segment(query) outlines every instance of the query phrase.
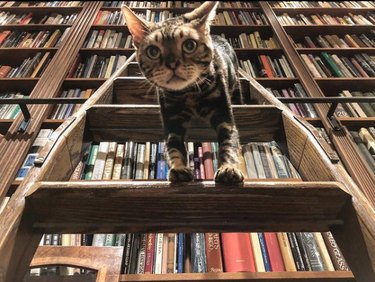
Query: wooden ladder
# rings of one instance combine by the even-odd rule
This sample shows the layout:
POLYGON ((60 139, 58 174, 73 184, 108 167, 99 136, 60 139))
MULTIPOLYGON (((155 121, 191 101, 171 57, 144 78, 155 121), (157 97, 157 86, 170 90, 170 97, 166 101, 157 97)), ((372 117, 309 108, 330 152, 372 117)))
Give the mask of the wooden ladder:
MULTIPOLYGON (((307 182, 286 181, 247 181, 239 185, 218 185, 211 181, 196 182, 183 184, 171 184, 166 181, 67 181, 80 160, 83 140, 88 138, 97 141, 122 141, 126 140, 157 141, 162 139, 158 105, 110 105, 114 99, 115 86, 123 81, 119 77, 133 59, 133 54, 122 68, 100 87, 75 115, 66 120, 54 133, 39 155, 35 166, 11 198, 0 218, 0 281, 13 282, 22 281, 44 233, 88 233, 185 232, 280 231, 290 232, 303 231, 331 231, 339 245, 351 269, 356 281, 375 282, 374 270, 375 240, 375 211, 341 165, 331 163, 326 145, 316 136, 315 129, 295 116, 284 106, 255 81, 247 77, 249 87, 248 92, 261 104, 269 104, 258 106, 233 106, 236 122, 243 141, 280 139, 289 153, 290 160, 307 182)), ((301 281, 307 277, 323 281, 327 276, 310 276, 306 273, 222 273, 218 274, 179 274, 175 276, 149 276, 151 280, 176 280, 180 277, 185 280, 220 281, 258 279, 272 281, 280 279, 301 281)), ((134 281, 139 278, 131 275, 120 276, 118 265, 105 275, 98 275, 97 281, 134 281)), ((191 132, 192 141, 214 140, 215 136, 198 123, 193 125, 191 132)), ((62 262, 58 255, 49 253, 51 263, 62 262)), ((106 265, 103 258, 102 263, 97 263, 95 267, 99 270, 106 265)), ((40 253, 36 253, 39 262, 34 261, 33 266, 41 265, 40 253)), ((121 104, 127 98, 116 96, 117 102, 121 104)))

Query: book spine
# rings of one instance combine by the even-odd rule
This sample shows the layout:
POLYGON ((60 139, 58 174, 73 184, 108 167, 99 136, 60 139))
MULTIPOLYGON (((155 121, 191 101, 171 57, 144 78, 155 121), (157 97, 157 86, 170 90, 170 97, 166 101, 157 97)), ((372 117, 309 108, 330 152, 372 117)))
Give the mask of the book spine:
POLYGON ((205 242, 205 237, 204 233, 192 233, 191 236, 191 254, 192 272, 195 273, 206 273, 207 271, 206 259, 205 242))

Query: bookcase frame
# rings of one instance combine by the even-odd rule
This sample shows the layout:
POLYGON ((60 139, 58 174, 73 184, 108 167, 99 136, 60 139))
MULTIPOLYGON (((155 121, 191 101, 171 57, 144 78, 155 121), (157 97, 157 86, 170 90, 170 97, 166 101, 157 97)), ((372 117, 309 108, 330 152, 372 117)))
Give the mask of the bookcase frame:
MULTIPOLYGON (((33 121, 26 135, 20 135, 16 131, 21 120, 19 116, 9 128, 10 121, 5 121, 6 125, 2 123, 3 129, 9 129, 0 145, 0 153, 4 156, 0 161, 1 167, 8 167, 7 171, 0 172, 0 191, 8 191, 12 184, 14 192, 10 205, 2 215, 0 223, 10 223, 14 231, 18 229, 17 236, 26 240, 14 249, 12 259, 21 257, 21 253, 17 253, 16 249, 26 251, 25 261, 30 261, 38 240, 28 233, 28 215, 21 218, 25 202, 25 196, 35 189, 32 185, 41 180, 54 179, 62 180, 63 174, 50 159, 43 168, 36 168, 25 183, 14 183, 13 179, 35 136, 41 126, 56 128, 63 122, 46 120, 49 108, 45 106, 31 107, 33 121), (47 172, 46 165, 53 173, 47 172)), ((98 87, 105 81, 101 79, 66 79, 65 75, 78 52, 95 52, 80 48, 90 29, 110 29, 123 30, 126 26, 102 25, 92 25, 96 15, 103 2, 85 3, 64 44, 60 46, 44 75, 38 80, 29 81, 21 80, 3 80, 23 89, 19 82, 31 84, 28 89, 33 89, 31 94, 35 97, 51 97, 56 96, 61 85, 68 87, 98 87)), ((137 280, 152 281, 159 280, 177 281, 184 280, 237 281, 252 279, 261 279, 265 281, 276 279, 283 279, 297 281, 313 281, 331 279, 330 281, 344 281, 351 280, 351 275, 346 272, 316 273, 268 273, 264 274, 256 273, 225 273, 217 275, 207 274, 180 274, 171 276, 147 275, 141 277, 128 275, 120 276, 120 281, 137 280)), ((270 26, 216 26, 212 28, 214 32, 237 33, 257 30, 268 32, 272 29, 278 38, 283 50, 291 65, 297 72, 299 80, 309 94, 322 93, 301 61, 296 51, 286 35, 286 31, 291 32, 305 27, 283 27, 278 23, 271 7, 266 3, 261 3, 261 7, 257 11, 263 11, 270 22, 270 26)), ((372 223, 374 212, 373 207, 341 166, 332 165, 326 157, 322 162, 329 167, 330 174, 316 175, 316 172, 309 172, 310 176, 305 179, 320 181, 323 177, 327 181, 337 180, 344 185, 339 187, 352 195, 352 202, 357 213, 370 255, 374 254, 374 232, 372 223)), ((329 132, 347 168, 352 175, 356 171, 352 163, 365 167, 363 161, 354 154, 356 162, 350 161, 353 152, 345 153, 343 149, 354 148, 352 141, 345 136, 331 132, 330 128, 325 119, 326 107, 317 107, 321 118, 317 119, 305 119, 316 125, 323 125, 329 132)), ((351 244, 354 237, 359 236, 360 253, 366 248, 361 238, 361 234, 357 234, 359 227, 352 207, 349 203, 345 216, 345 225, 353 228, 353 236, 347 228, 338 228, 339 231, 333 231, 346 257, 357 244, 351 244), (340 238, 340 234, 346 234, 345 238, 340 238)), ((0 249, 2 253, 10 254, 9 242, 15 235, 7 225, 2 225, 0 233, 6 235, 1 242, 0 249)), ((26 30, 61 29, 62 25, 27 25, 15 26, 9 28, 26 30)), ((79 129, 83 131, 82 116, 78 115, 62 124, 57 130, 67 133, 73 124, 81 123, 79 129)), ((314 129, 303 123, 308 129, 304 128, 306 140, 310 139, 317 152, 324 155, 324 151, 311 133, 314 129)), ((68 154, 75 155, 75 160, 80 151, 66 140, 63 133, 58 142, 63 142, 65 151, 73 150, 68 154)), ((369 119, 339 119, 344 124, 349 124, 354 127, 373 120, 369 119)), ((271 86, 280 83, 290 83, 291 79, 257 79, 257 81, 268 80, 263 84, 271 86)), ((367 26, 332 26, 324 28, 333 30, 347 28, 358 31, 367 30, 367 26)), ((90 106, 97 102, 104 102, 108 94, 102 93, 89 101, 90 106)), ((252 52, 281 52, 277 50, 258 49, 238 51, 238 53, 252 52)), ((259 95, 259 99, 265 97, 279 108, 283 107, 270 97, 259 95)), ((1 268, 0 274, 9 273, 14 269, 5 270, 1 268)), ((113 50, 97 50, 110 55, 113 50)), ((20 259, 13 266, 17 268, 22 263, 20 259)), ((290 152, 303 149, 291 147, 290 152)), ((257 91, 253 90, 254 95, 258 95, 260 87, 257 91)), ((312 26, 310 30, 321 28, 312 26)), ((355 253, 348 256, 353 257, 359 254, 355 253)), ((301 157, 296 155, 294 162, 301 157)), ((355 180, 359 181, 362 176, 358 176, 355 180)), ((66 151, 61 157, 67 157, 66 151)), ((253 80, 251 85, 258 85, 253 80)), ((293 119, 301 120, 293 115, 293 119)), ((28 266, 23 264, 22 270, 28 266)), ((284 107, 282 112, 288 111, 284 107)), ((364 261, 359 258, 358 262, 364 261)), ((125 51, 131 53, 130 49, 125 51)))

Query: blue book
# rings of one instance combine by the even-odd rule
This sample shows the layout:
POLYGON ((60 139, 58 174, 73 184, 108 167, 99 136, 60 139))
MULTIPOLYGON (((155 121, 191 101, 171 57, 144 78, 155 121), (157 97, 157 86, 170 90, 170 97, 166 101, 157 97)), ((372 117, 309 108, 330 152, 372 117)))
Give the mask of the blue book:
POLYGON ((258 232, 258 239, 259 237, 260 246, 263 258, 265 269, 266 272, 271 272, 271 267, 269 259, 268 252, 265 240, 264 235, 262 232, 258 232))
POLYGON ((178 233, 177 242, 177 273, 184 273, 184 256, 185 234, 183 233, 178 233))
POLYGON ((164 142, 160 142, 158 143, 157 166, 157 175, 156 179, 165 179, 165 172, 166 162, 164 156, 165 144, 164 142))
POLYGON ((203 233, 192 233, 191 236, 191 254, 192 272, 195 273, 206 273, 207 271, 206 255, 205 244, 205 234, 203 233))

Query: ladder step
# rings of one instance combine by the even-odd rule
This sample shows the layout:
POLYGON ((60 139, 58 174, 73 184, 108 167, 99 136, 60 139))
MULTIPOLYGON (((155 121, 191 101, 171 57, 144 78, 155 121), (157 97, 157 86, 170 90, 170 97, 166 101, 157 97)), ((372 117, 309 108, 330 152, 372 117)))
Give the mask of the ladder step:
POLYGON ((340 213, 346 202, 351 200, 350 195, 344 192, 336 182, 246 182, 242 185, 219 185, 211 181, 196 182, 173 185, 166 181, 77 181, 73 182, 39 182, 35 191, 26 198, 26 212, 30 217, 33 228, 45 233, 104 233, 145 232, 204 232, 213 231, 217 232, 252 231, 328 231, 330 226, 342 224, 340 213))

